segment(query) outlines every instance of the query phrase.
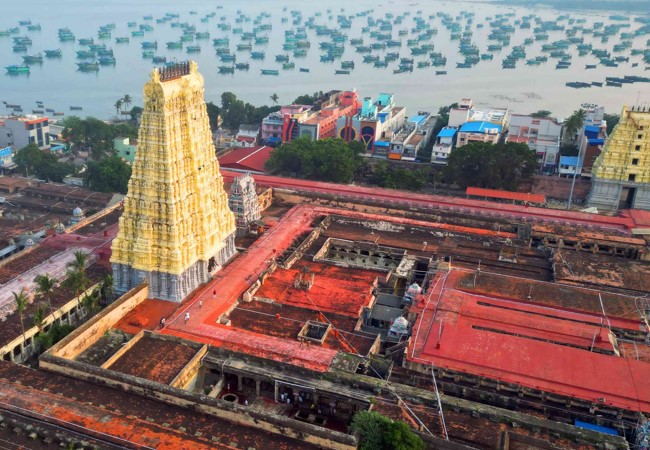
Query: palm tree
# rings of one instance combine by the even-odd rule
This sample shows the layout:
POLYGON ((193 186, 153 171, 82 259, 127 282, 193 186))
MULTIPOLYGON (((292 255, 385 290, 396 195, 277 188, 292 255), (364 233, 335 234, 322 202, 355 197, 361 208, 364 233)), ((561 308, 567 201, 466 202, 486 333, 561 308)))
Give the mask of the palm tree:
POLYGON ((45 312, 45 308, 39 307, 34 313, 33 321, 33 325, 37 327, 40 333, 41 329, 42 330, 46 314, 45 312))
POLYGON ((122 113, 123 99, 119 99, 115 102, 114 106, 116 111, 116 115, 119 119, 120 114, 122 113))
POLYGON ((21 289, 20 293, 12 292, 16 305, 16 310, 19 315, 21 324, 23 339, 23 344, 24 346, 26 341, 24 323, 23 319, 24 319, 23 315, 28 305, 29 299, 26 293, 21 289))
POLYGON ((84 274, 86 269, 86 265, 88 261, 88 254, 87 254, 80 250, 74 252, 74 259, 68 262, 66 266, 68 270, 68 276, 72 272, 80 272, 84 274))
POLYGON ((132 99, 130 95, 129 94, 125 94, 121 100, 126 109, 128 110, 128 108, 132 103, 132 99))
POLYGON ((279 96, 275 93, 273 93, 270 97, 270 98, 274 105, 276 105, 278 104, 279 96))
POLYGON ((114 292, 113 283, 113 278, 112 274, 107 274, 104 278, 101 285, 100 290, 100 295, 105 304, 108 299, 112 296, 114 292))
POLYGON ((35 277, 34 281, 36 284, 36 291, 38 295, 45 299, 48 305, 51 314, 53 314, 54 310, 51 303, 51 297, 54 289, 56 285, 56 280, 52 278, 47 274, 42 274, 35 277))
POLYGON ((578 131, 582 128, 586 117, 586 111, 582 109, 577 109, 565 122, 565 136, 569 141, 572 145, 576 145, 578 131))

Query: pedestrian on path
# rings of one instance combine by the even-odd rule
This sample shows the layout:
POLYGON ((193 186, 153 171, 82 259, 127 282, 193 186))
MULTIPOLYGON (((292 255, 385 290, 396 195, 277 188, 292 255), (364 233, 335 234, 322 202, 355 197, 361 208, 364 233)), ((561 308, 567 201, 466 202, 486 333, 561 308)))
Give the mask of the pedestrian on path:
POLYGON ((160 323, 160 327, 161 329, 165 327, 166 323, 166 321, 165 317, 162 317, 160 323))
POLYGON ((188 312, 186 312, 184 318, 184 320, 186 325, 189 320, 190 318, 190 313, 188 312))
POLYGON ((199 309, 200 309, 202 308, 203 304, 202 300, 199 300, 199 309))

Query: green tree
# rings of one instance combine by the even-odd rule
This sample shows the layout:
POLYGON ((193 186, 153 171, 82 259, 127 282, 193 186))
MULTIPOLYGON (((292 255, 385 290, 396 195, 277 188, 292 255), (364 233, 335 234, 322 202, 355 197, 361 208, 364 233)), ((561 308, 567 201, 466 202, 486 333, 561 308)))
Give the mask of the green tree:
POLYGON ((231 105, 236 101, 237 101, 237 98, 235 94, 231 92, 224 92, 221 96, 221 106, 223 110, 229 110, 231 105))
POLYGON ((24 323, 24 313, 26 309, 29 302, 29 299, 26 293, 22 290, 18 293, 12 292, 16 306, 16 311, 19 315, 21 326, 23 338, 23 345, 26 341, 24 323))
POLYGON ((62 182, 65 176, 74 172, 74 167, 69 164, 59 162, 56 156, 50 152, 41 150, 34 143, 29 145, 17 151, 14 156, 14 161, 17 165, 18 172, 26 176, 32 176, 49 181, 62 182))
POLYGON ((399 421, 393 421, 387 417, 372 411, 362 411, 355 414, 350 429, 359 434, 359 450, 424 450, 425 445, 421 438, 411 430, 406 423, 399 421))
POLYGON ((279 96, 275 93, 273 93, 270 97, 271 102, 272 100, 273 105, 277 105, 278 104, 279 96))
POLYGON ((99 291, 99 295, 102 300, 106 305, 110 299, 114 295, 113 278, 112 274, 107 274, 104 278, 100 287, 99 291))
POLYGON ((116 115, 119 119, 119 117, 122 112, 123 99, 119 99, 115 102, 114 107, 116 111, 116 115))
POLYGON ((85 119, 80 119, 77 117, 68 117, 63 122, 64 128, 62 134, 63 138, 69 142, 74 149, 79 150, 89 150, 93 159, 98 160, 114 154, 113 146, 115 137, 122 136, 132 138, 137 138, 137 128, 132 125, 127 123, 113 124, 109 124, 95 118, 89 117, 85 119))
POLYGON ((552 114, 552 112, 547 110, 539 110, 531 114, 532 117, 537 118, 546 118, 551 116, 552 114))
MULTIPOLYGON (((451 105, 447 106, 440 107, 438 111, 437 119, 436 123, 432 132, 432 136, 435 138, 442 128, 448 125, 449 121, 449 115, 451 110, 458 107, 458 103, 452 103, 451 105)), ((432 148, 433 145, 433 138, 430 144, 432 148)))
POLYGON ((419 191, 424 187, 428 176, 425 171, 418 169, 407 169, 388 164, 386 161, 379 161, 373 165, 372 175, 369 182, 382 187, 404 190, 419 191))
POLYGON ((608 136, 612 133, 614 129, 620 120, 620 115, 616 114, 604 114, 604 120, 606 121, 607 125, 607 131, 606 131, 608 136))
POLYGON ((74 258, 66 264, 66 267, 69 272, 79 272, 85 275, 86 271, 86 266, 88 262, 88 254, 87 254, 80 250, 78 250, 73 253, 74 258))
POLYGON ((54 289, 56 285, 56 280, 52 278, 47 274, 40 274, 35 277, 34 281, 36 284, 36 292, 41 298, 45 300, 49 308, 50 314, 54 314, 54 310, 52 306, 51 299, 54 289))
POLYGON ((220 108, 212 102, 206 103, 207 112, 210 124, 211 129, 216 131, 219 127, 220 108))
POLYGON ((564 126, 564 141, 575 146, 579 137, 578 134, 584 123, 586 116, 586 111, 582 109, 578 109, 565 121, 564 126))
POLYGON ((38 328, 39 332, 43 331, 42 330, 46 314, 45 308, 39 307, 34 312, 33 321, 33 325, 38 328))
POLYGON ((128 182, 130 178, 132 170, 130 166, 120 158, 116 156, 110 156, 98 162, 94 161, 89 161, 84 175, 84 185, 96 191, 105 192, 118 192, 122 194, 126 194, 128 189, 128 182))
POLYGON ((293 104, 304 105, 308 105, 313 106, 316 101, 324 95, 323 91, 319 91, 311 95, 308 94, 302 95, 298 97, 294 100, 293 104))
POLYGON ((137 121, 138 116, 142 114, 143 110, 143 108, 138 106, 133 106, 129 112, 130 118, 133 122, 137 121))
POLYGON ((124 106, 127 108, 132 104, 132 98, 129 94, 125 94, 121 99, 124 106))
POLYGON ((237 130, 241 124, 259 124, 269 114, 280 109, 279 105, 271 107, 265 106, 257 107, 249 103, 246 103, 238 99, 232 92, 224 92, 221 97, 221 107, 220 111, 223 125, 226 129, 233 130, 237 130))
POLYGON ((521 182, 529 180, 538 168, 539 162, 535 152, 525 144, 515 143, 505 143, 493 144, 478 142, 474 142, 452 151, 448 159, 448 164, 445 170, 445 178, 463 188, 468 186, 498 189, 515 190, 521 182))
POLYGON ((360 149, 357 145, 351 146, 340 139, 327 139, 312 141, 306 136, 280 146, 273 151, 267 163, 267 168, 274 173, 303 178, 346 183, 351 181, 357 170, 363 163, 363 157, 358 153, 360 149))

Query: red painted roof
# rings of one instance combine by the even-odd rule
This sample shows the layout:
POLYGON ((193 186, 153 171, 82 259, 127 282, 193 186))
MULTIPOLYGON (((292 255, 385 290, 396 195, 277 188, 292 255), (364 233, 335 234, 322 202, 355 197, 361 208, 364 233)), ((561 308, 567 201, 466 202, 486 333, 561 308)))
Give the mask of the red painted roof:
POLYGON ((535 203, 546 203, 546 199, 544 195, 528 193, 515 192, 500 190, 479 188, 475 187, 468 187, 465 194, 469 195, 509 200, 525 201, 535 203))
POLYGON ((252 143, 256 141, 256 139, 255 137, 243 136, 237 136, 236 139, 237 142, 245 142, 252 143))
POLYGON ((446 275, 439 275, 437 284, 431 289, 429 302, 423 296, 412 310, 420 313, 414 328, 414 338, 407 352, 408 360, 481 376, 548 392, 606 404, 631 410, 650 412, 650 380, 646 375, 650 370, 650 363, 609 354, 603 354, 590 351, 591 346, 602 351, 614 352, 606 328, 591 320, 598 315, 581 313, 582 320, 576 320, 576 312, 515 301, 510 301, 484 295, 476 295, 454 289, 461 272, 453 271, 446 275))
POLYGON ((266 173, 265 164, 268 160, 273 149, 272 147, 264 146, 255 146, 257 147, 242 148, 238 148, 227 154, 219 158, 219 163, 222 168, 237 170, 245 170, 264 173, 266 173))

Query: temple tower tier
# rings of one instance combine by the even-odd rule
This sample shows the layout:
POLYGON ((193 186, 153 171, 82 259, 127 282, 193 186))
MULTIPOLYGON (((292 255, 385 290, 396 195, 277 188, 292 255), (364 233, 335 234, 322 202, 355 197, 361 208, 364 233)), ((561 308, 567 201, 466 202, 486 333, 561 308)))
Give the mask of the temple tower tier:
POLYGON ((123 293, 143 282, 148 281, 150 297, 179 302, 200 285, 208 280, 235 252, 235 218, 228 206, 228 201, 215 153, 204 97, 204 83, 195 62, 182 62, 173 66, 154 70, 144 88, 144 108, 139 130, 138 147, 119 225, 117 237, 112 242, 112 261, 115 292, 123 293))
POLYGON ((607 140, 592 169, 592 186, 588 199, 589 206, 604 210, 617 210, 619 207, 650 210, 650 109, 636 106, 631 108, 623 107, 619 122, 607 140))

